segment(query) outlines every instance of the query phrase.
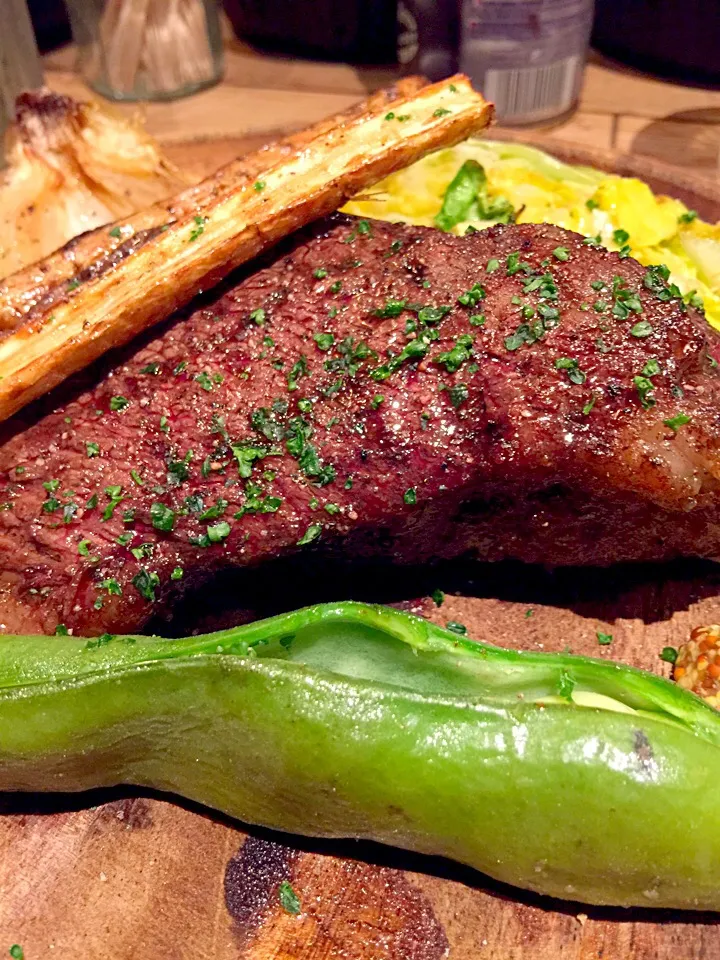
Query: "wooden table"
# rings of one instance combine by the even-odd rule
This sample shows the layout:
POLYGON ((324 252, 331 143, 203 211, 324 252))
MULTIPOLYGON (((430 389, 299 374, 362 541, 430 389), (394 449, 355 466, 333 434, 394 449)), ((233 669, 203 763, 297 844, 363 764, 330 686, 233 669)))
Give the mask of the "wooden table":
MULTIPOLYGON (((14 942, 22 944, 27 960, 71 957, 104 960, 440 960, 698 960, 720 960, 720 933, 713 917, 595 909, 548 901, 494 885, 478 874, 380 848, 283 840, 254 830, 249 840, 236 824, 192 807, 124 792, 120 795, 38 800, 3 800, 5 816, 0 817, 0 958, 14 942), (289 879, 303 903, 300 917, 285 913, 278 901, 278 883, 289 879)), ((398 599, 439 586, 449 593, 441 611, 422 601, 416 609, 443 622, 451 618, 468 624, 471 635, 525 648, 564 649, 605 656, 663 672, 658 651, 685 638, 691 626, 720 619, 720 573, 710 565, 682 564, 671 568, 554 574, 503 567, 434 572, 441 582, 392 584, 382 575, 382 599, 398 599), (596 631, 614 634, 613 646, 598 648, 596 631)), ((285 62, 257 55, 235 41, 229 41, 226 81, 218 87, 181 102, 147 107, 147 124, 181 162, 205 170, 226 160, 244 145, 308 123, 344 107, 391 77, 388 72, 314 63, 285 62)), ((720 136, 720 94, 666 84, 595 62, 588 68, 579 113, 545 136, 663 159, 707 177, 716 177, 720 136)), ((64 51, 47 58, 48 80, 54 88, 82 97, 87 93, 70 71, 71 55, 64 51)), ((308 580, 288 602, 311 601, 318 587, 308 580)), ((338 596, 358 593, 357 578, 341 579, 334 588, 338 596)), ((708 809, 708 828, 714 829, 714 811, 708 809)))

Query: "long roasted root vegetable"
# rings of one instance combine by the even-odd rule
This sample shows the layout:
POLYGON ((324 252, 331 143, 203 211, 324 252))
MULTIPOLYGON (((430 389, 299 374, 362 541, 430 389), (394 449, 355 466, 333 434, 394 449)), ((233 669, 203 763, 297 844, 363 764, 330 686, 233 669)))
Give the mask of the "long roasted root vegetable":
POLYGON ((707 817, 720 801, 720 716, 698 698, 661 678, 617 664, 560 654, 520 653, 462 639, 427 622, 387 608, 341 603, 308 608, 236 629, 179 640, 109 635, 89 640, 71 637, 0 637, 0 790, 74 790, 124 783, 172 791, 252 823, 315 836, 365 838, 458 860, 501 880, 545 894, 597 904, 720 910, 720 841, 707 817))
POLYGON ((340 114, 329 117, 310 127, 267 145, 252 153, 235 159, 201 182, 114 223, 111 229, 95 229, 87 231, 42 260, 12 274, 0 286, 0 331, 17 327, 28 314, 56 296, 63 296, 68 286, 102 272, 147 239, 146 232, 170 224, 184 217, 202 214, 206 207, 221 196, 255 181, 269 169, 293 154, 308 147, 320 137, 357 119, 368 112, 387 111, 391 100, 415 95, 427 82, 417 76, 400 79, 395 87, 378 91, 369 99, 340 114))
POLYGON ((269 166, 259 179, 222 192, 167 226, 152 227, 142 236, 128 239, 132 252, 123 258, 119 249, 103 270, 78 277, 60 293, 57 289, 26 316, 26 321, 0 344, 0 419, 4 419, 111 348, 125 343, 144 329, 168 315, 241 264, 306 223, 337 208, 351 196, 391 172, 440 147, 453 144, 487 125, 493 110, 462 76, 423 88, 415 96, 367 104, 363 112, 310 138, 306 145, 269 166))

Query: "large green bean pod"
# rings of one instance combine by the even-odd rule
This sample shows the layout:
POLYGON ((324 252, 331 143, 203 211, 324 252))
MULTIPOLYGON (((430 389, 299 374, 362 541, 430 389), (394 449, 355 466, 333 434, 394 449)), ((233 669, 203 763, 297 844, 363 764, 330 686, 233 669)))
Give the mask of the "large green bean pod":
POLYGON ((500 880, 545 894, 592 903, 720 910, 720 836, 708 820, 720 805, 720 717, 699 699, 656 676, 604 661, 563 655, 513 652, 464 640, 422 620, 382 607, 344 603, 312 607, 232 630, 178 640, 149 637, 0 637, 0 790, 75 790, 125 783, 172 791, 251 823, 314 836, 364 838, 455 859, 500 880))

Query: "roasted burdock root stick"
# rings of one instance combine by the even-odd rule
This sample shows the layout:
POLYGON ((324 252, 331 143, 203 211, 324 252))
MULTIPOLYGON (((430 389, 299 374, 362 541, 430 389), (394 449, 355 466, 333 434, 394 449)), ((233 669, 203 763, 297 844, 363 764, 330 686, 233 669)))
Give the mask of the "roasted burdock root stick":
MULTIPOLYGON (((110 349, 123 344, 190 301, 200 290, 207 290, 233 270, 304 225, 335 210, 357 192, 440 147, 453 145, 489 124, 493 107, 471 88, 467 78, 460 76, 423 88, 413 96, 388 101, 372 97, 363 110, 334 125, 320 124, 304 146, 275 158, 254 182, 240 175, 236 183, 204 193, 200 186, 198 205, 182 204, 183 213, 173 222, 149 227, 141 234, 128 236, 128 246, 90 267, 70 285, 55 286, 24 318, 24 322, 0 343, 0 419, 4 419, 90 363, 110 349)), ((40 264, 36 265, 40 277, 46 265, 40 264)), ((155 207, 149 222, 155 222, 155 207)))
POLYGON ((463 640, 424 621, 387 608, 342 603, 312 607, 240 628, 182 640, 120 636, 86 640, 70 637, 0 637, 0 788, 6 790, 78 790, 125 783, 171 791, 252 823, 311 836, 364 838, 461 861, 500 880, 545 894, 596 904, 720 910, 720 839, 707 826, 707 812, 720 804, 720 716, 700 700, 659 677, 616 664, 563 655, 514 652, 463 640), (682 821, 683 832, 667 827, 682 821))

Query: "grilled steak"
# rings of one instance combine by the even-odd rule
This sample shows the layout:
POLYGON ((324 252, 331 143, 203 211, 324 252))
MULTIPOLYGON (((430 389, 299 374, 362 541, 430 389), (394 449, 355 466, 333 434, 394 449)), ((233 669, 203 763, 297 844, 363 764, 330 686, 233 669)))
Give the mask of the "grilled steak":
POLYGON ((79 633, 134 630, 212 572, 302 550, 420 562, 466 554, 491 560, 507 557, 548 564, 590 564, 720 553, 717 492, 720 384, 711 353, 719 342, 695 311, 684 307, 661 269, 647 269, 551 226, 506 226, 459 238, 430 229, 336 217, 321 223, 214 301, 169 323, 163 332, 96 375, 95 382, 29 424, 14 423, 2 449, 0 621, 7 632, 53 631, 59 623, 79 633))

